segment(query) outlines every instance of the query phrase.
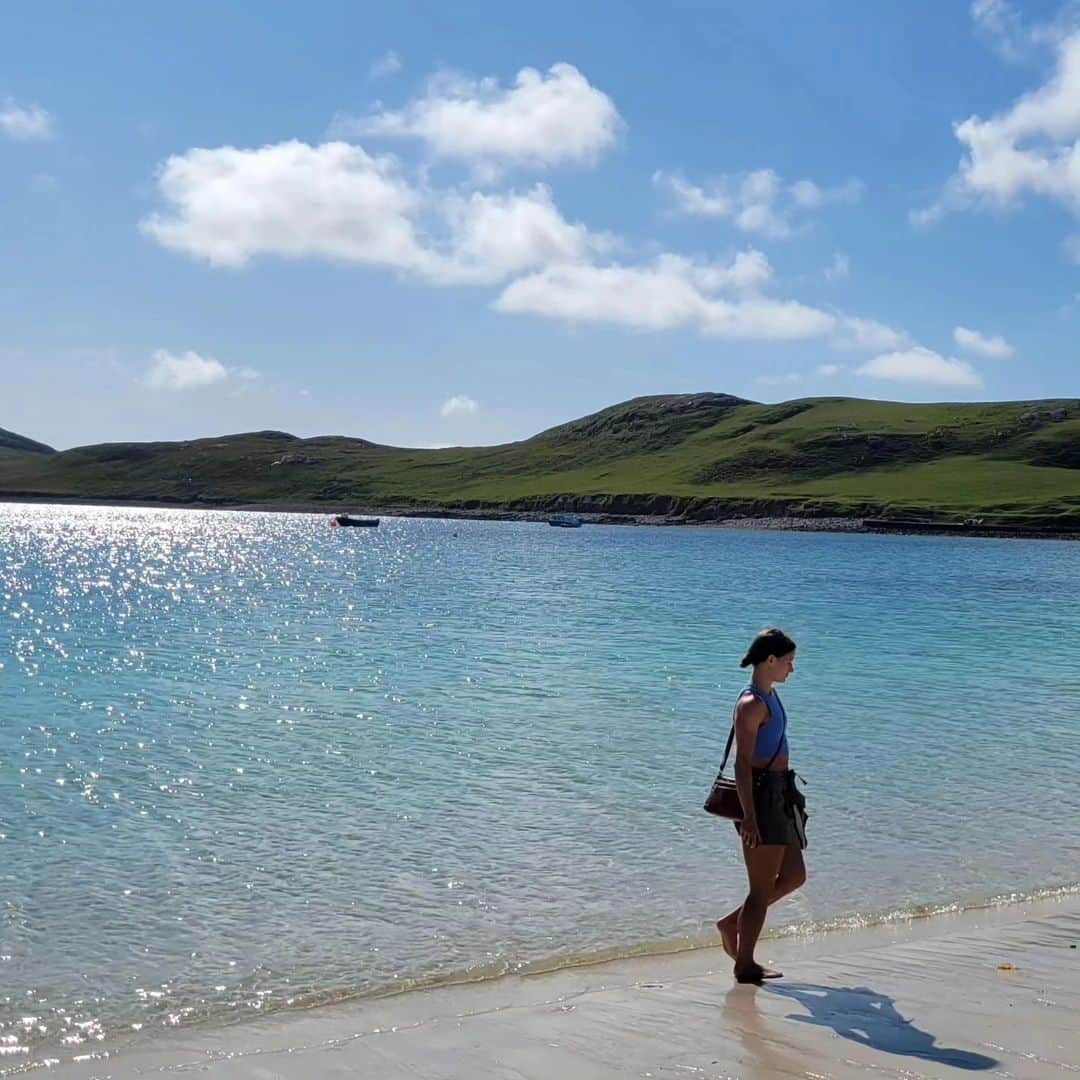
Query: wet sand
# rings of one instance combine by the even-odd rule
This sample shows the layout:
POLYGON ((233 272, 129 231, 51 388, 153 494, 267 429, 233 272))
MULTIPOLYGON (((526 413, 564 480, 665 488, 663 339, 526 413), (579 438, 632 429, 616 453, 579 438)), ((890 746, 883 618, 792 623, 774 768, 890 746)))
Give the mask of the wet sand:
POLYGON ((1080 895, 805 937, 765 940, 759 956, 786 971, 786 979, 760 987, 734 986, 726 956, 715 948, 442 988, 279 1015, 222 1028, 192 1027, 114 1053, 109 1060, 57 1065, 47 1075, 66 1078, 193 1075, 256 1080, 361 1077, 376 1080, 486 1080, 608 1080, 623 1078, 947 1077, 976 1074, 1039 1079, 1080 1074, 1080 895))

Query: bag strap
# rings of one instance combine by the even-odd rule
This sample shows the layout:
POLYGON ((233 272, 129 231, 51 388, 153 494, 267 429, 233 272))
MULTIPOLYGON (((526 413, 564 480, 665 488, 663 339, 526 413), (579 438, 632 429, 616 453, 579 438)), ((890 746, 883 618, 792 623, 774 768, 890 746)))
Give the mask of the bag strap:
MULTIPOLYGON (((780 706, 783 719, 783 724, 780 738, 778 741, 776 750, 765 768, 770 769, 776 758, 786 735, 787 721, 786 711, 777 694, 775 695, 780 706)), ((719 777, 723 776, 733 743, 735 735, 735 729, 734 716, 738 706, 737 700, 733 716, 732 727, 726 745, 723 760, 720 768, 719 777)), ((748 691, 760 701, 768 706, 760 692, 751 686, 748 691)))

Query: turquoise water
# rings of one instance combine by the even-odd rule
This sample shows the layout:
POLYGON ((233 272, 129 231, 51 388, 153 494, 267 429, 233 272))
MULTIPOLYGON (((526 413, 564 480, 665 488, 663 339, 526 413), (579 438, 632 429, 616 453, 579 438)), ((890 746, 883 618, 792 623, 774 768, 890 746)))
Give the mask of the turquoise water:
POLYGON ((741 895, 743 876, 734 830, 700 811, 724 745, 745 642, 764 624, 779 623, 800 642, 797 673, 784 692, 794 764, 808 781, 810 884, 773 913, 772 925, 806 926, 1066 885, 1080 877, 1080 603, 1080 545, 1065 543, 605 527, 566 531, 533 524, 386 519, 378 530, 331 530, 320 516, 0 505, 0 1070, 85 1053, 168 1026, 368 992, 466 972, 494 972, 700 937, 741 895))

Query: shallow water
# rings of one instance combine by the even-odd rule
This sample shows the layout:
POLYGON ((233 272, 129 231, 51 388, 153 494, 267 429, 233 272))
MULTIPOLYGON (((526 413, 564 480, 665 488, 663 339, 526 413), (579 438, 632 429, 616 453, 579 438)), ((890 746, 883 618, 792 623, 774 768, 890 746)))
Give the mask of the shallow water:
POLYGON ((774 913, 774 925, 869 917, 911 907, 966 903, 1075 881, 1080 860, 1080 798, 1071 765, 1080 753, 1080 545, 1070 543, 603 527, 566 531, 533 524, 386 519, 378 530, 332 530, 317 516, 0 505, 0 1051, 0 1069, 89 1051, 122 1033, 366 992, 471 970, 499 970, 699 936, 739 895, 743 878, 734 830, 699 809, 724 747, 745 642, 765 623, 781 623, 800 643, 797 675, 784 690, 793 756, 810 802, 810 885, 774 913))

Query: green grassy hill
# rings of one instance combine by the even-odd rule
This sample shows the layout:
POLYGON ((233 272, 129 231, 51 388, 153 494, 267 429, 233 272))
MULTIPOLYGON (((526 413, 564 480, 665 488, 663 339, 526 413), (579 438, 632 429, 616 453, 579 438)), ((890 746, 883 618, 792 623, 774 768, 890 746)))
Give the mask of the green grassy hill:
POLYGON ((264 504, 341 508, 537 510, 680 515, 692 520, 754 515, 867 516, 906 514, 952 522, 980 516, 986 523, 1080 529, 1080 400, 971 404, 918 405, 823 397, 766 406, 717 393, 637 398, 510 445, 432 450, 393 448, 341 437, 302 439, 280 432, 263 432, 178 443, 102 444, 51 454, 8 453, 0 457, 0 495, 201 503, 209 505, 264 504))
POLYGON ((48 454, 55 453, 55 450, 51 447, 7 430, 0 428, 0 451, 12 450, 31 453, 48 454))

